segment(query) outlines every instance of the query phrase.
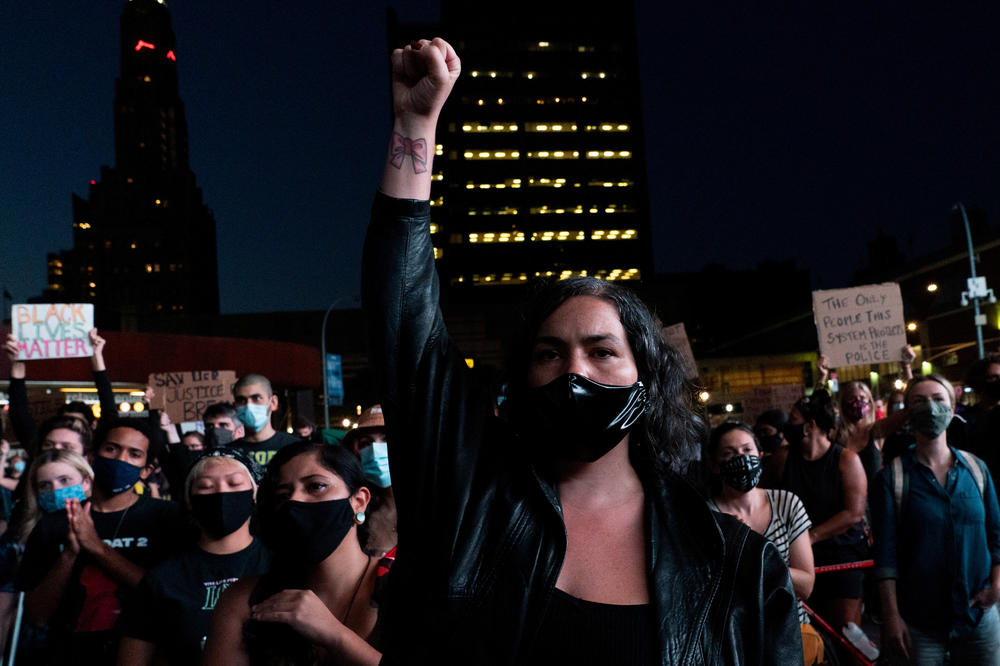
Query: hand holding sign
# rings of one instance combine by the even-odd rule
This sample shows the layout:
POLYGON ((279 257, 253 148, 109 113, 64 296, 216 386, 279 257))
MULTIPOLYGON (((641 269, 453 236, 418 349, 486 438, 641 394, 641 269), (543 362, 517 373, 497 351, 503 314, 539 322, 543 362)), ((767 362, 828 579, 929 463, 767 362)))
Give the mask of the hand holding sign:
POLYGON ((17 347, 17 360, 34 360, 39 359, 89 357, 94 353, 89 340, 89 331, 94 328, 94 304, 14 304, 12 308, 11 324, 17 347))

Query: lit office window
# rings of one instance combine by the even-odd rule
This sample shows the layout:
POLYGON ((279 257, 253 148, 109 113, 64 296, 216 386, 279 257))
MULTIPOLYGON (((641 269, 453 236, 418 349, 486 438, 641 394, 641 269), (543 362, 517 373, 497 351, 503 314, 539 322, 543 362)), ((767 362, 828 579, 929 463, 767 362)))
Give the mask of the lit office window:
POLYGON ((505 231, 501 232, 476 232, 467 234, 469 243, 507 243, 514 242, 516 243, 525 241, 525 233, 522 231, 505 231))
POLYGON ((548 178, 529 178, 528 181, 529 187, 551 187, 556 189, 564 187, 567 183, 566 178, 558 178, 554 179, 548 178))
POLYGON ((572 122, 535 122, 525 123, 524 128, 526 132, 573 132, 577 131, 577 124, 572 122))
POLYGON ((596 187, 607 188, 620 187, 624 188, 631 187, 635 184, 630 180, 607 181, 601 180, 591 180, 586 184, 590 187, 596 187))
POLYGON ((471 190, 478 189, 482 190, 497 189, 519 189, 521 186, 521 179, 518 178, 514 179, 506 179, 505 181, 498 183, 476 183, 472 181, 468 181, 465 186, 466 189, 471 190))
POLYGON ((608 150, 599 151, 598 150, 594 150, 586 152, 586 159, 631 159, 631 152, 626 150, 618 150, 620 151, 608 150))
POLYGON ((635 238, 637 233, 636 229, 609 229, 607 230, 594 230, 590 232, 590 240, 631 240, 635 238))
POLYGON ((472 216, 510 215, 518 215, 518 209, 514 207, 504 206, 505 207, 491 208, 470 208, 466 210, 467 215, 472 216))
POLYGON ((514 160, 519 159, 520 155, 519 151, 514 150, 486 151, 478 150, 476 151, 465 151, 463 154, 464 159, 471 160, 514 160))
POLYGON ((510 132, 516 132, 518 129, 518 125, 514 123, 500 122, 483 123, 475 121, 462 124, 462 132, 469 132, 479 133, 490 132, 497 133, 510 132))
POLYGON ((443 255, 443 251, 441 248, 435 247, 434 248, 434 258, 435 260, 440 259, 443 255))
POLYGON ((431 199, 429 203, 431 207, 435 207, 442 206, 444 202, 443 197, 444 196, 440 196, 435 199, 431 199))
POLYGON ((579 151, 559 150, 547 150, 543 151, 530 151, 526 154, 528 159, 578 159, 580 154, 579 151))

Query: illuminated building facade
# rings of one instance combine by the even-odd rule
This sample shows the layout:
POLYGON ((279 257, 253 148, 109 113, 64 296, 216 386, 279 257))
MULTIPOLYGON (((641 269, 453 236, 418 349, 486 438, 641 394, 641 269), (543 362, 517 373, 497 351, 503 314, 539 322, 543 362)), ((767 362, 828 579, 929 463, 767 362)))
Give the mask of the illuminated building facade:
POLYGON ((216 230, 213 215, 204 202, 188 160, 188 137, 183 103, 179 95, 176 63, 178 58, 169 12, 162 0, 129 0, 121 15, 121 75, 117 80, 114 104, 115 167, 102 166, 100 181, 91 181, 88 199, 73 195, 73 249, 48 255, 48 286, 41 301, 90 302, 96 304, 95 315, 100 326, 118 328, 123 318, 163 314, 211 314, 219 312, 216 230))
MULTIPOLYGON (((480 5, 443 1, 440 32, 454 45, 462 60, 462 74, 439 121, 432 190, 433 234, 442 284, 454 300, 481 300, 488 292, 484 287, 521 285, 538 276, 592 275, 603 279, 636 281, 651 273, 652 262, 633 7, 627 2, 599 15, 587 16, 578 3, 505 3, 486 13, 480 5)), ((392 45, 404 44, 417 35, 417 27, 389 26, 392 45)))

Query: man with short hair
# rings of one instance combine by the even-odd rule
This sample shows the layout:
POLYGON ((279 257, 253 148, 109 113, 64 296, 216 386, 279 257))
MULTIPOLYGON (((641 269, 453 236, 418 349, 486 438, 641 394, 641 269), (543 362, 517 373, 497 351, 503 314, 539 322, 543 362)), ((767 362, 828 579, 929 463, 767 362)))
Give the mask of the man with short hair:
POLYGON ((244 424, 246 433, 243 438, 234 441, 233 445, 242 448, 249 453, 259 465, 266 466, 277 451, 286 445, 299 440, 294 436, 282 431, 276 431, 271 423, 271 414, 278 409, 278 397, 274 394, 270 381, 260 374, 249 374, 239 379, 234 386, 234 400, 238 419, 244 424))
POLYGON ((208 406, 203 414, 202 420, 205 426, 206 444, 208 448, 214 448, 220 446, 228 446, 234 441, 243 437, 245 433, 244 426, 238 417, 236 407, 230 402, 219 402, 208 406))
POLYGON ((65 509, 45 514, 30 535, 15 585, 26 592, 25 615, 34 625, 49 625, 48 658, 69 663, 115 663, 118 635, 115 626, 123 593, 137 585, 148 568, 165 559, 172 550, 182 545, 183 528, 177 504, 134 493, 134 485, 151 474, 160 446, 157 432, 140 419, 120 419, 100 435, 92 457, 94 476, 91 500, 67 499, 65 509))

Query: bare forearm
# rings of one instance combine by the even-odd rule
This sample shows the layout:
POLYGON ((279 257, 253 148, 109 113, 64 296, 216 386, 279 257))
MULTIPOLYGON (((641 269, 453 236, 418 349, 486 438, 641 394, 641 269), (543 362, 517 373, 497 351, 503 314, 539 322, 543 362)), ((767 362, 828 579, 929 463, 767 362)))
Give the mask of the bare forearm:
POLYGON ((835 515, 825 522, 813 528, 810 532, 810 540, 814 543, 835 537, 843 534, 854 525, 861 520, 862 514, 845 509, 835 515))
POLYGON ((133 563, 102 541, 100 547, 95 546, 88 551, 101 569, 116 581, 130 588, 134 588, 141 580, 145 573, 144 569, 133 563))
POLYGON ((794 590, 796 597, 803 600, 808 599, 812 592, 815 579, 815 573, 792 567, 789 567, 789 571, 792 581, 794 590))
POLYGON ((432 166, 435 147, 435 138, 436 118, 418 117, 394 118, 393 133, 388 147, 381 188, 384 193, 391 197, 426 200, 430 198, 432 166))
POLYGON ((896 592, 896 579, 884 579, 879 582, 879 592, 880 596, 882 613, 887 617, 895 617, 899 616, 898 606, 896 592))
POLYGON ((355 666, 378 666, 382 656, 380 652, 351 630, 342 627, 336 637, 325 643, 329 658, 328 662, 333 664, 355 666))

